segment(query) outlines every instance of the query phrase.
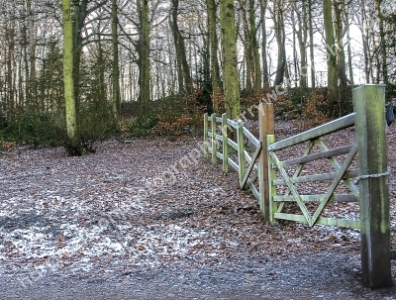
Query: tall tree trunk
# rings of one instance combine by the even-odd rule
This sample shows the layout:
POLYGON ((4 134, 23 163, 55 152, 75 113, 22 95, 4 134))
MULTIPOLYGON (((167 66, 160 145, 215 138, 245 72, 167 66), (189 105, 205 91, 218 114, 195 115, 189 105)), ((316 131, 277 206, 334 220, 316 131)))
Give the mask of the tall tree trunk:
POLYGON ((332 0, 323 0, 323 5, 324 21, 326 41, 328 58, 327 57, 328 75, 328 83, 327 100, 330 105, 334 105, 337 101, 338 96, 337 75, 337 53, 334 53, 335 40, 334 33, 332 11, 332 0))
POLYGON ((36 37, 35 25, 32 14, 31 1, 32 0, 27 0, 28 25, 29 39, 29 53, 30 73, 27 79, 26 78, 29 88, 29 97, 34 97, 36 101, 37 100, 35 86, 36 88, 36 70, 35 66, 36 62, 36 44, 35 35, 36 37))
POLYGON ((369 61, 368 46, 368 34, 366 28, 366 17, 365 0, 361 0, 361 17, 362 17, 360 26, 362 41, 363 46, 364 66, 364 70, 366 83, 370 83, 369 61))
POLYGON ((261 76, 260 59, 258 46, 258 42, 256 37, 257 31, 255 16, 255 0, 247 0, 244 5, 245 5, 244 9, 242 13, 242 19, 244 31, 244 50, 246 62, 246 89, 252 89, 255 91, 259 91, 261 88, 261 76))
POLYGON ((297 3, 294 4, 294 10, 297 16, 298 22, 298 30, 296 26, 294 30, 297 35, 299 45, 301 64, 300 68, 301 72, 300 77, 300 87, 305 90, 308 86, 308 82, 307 78, 308 76, 307 51, 306 51, 308 35, 307 31, 308 31, 306 20, 307 16, 307 9, 306 0, 302 0, 301 3, 301 8, 297 7, 297 3))
POLYGON ((102 106, 106 101, 106 95, 105 74, 105 63, 103 55, 103 51, 101 41, 101 34, 99 30, 98 35, 98 39, 97 43, 98 47, 98 54, 97 67, 99 74, 98 73, 99 85, 98 89, 99 91, 99 100, 102 106))
POLYGON ((275 35, 277 43, 278 50, 277 55, 277 62, 276 75, 274 83, 275 86, 283 84, 284 79, 286 63, 285 44, 284 26, 283 15, 283 0, 274 0, 274 27, 275 35))
POLYGON ((118 9, 117 0, 112 0, 112 33, 113 55, 112 78, 112 88, 113 102, 115 105, 117 114, 121 113, 121 105, 120 84, 120 79, 119 81, 120 75, 119 65, 118 48, 118 9))
POLYGON ((24 44, 20 43, 18 59, 17 66, 18 64, 18 68, 17 75, 18 73, 17 84, 17 98, 16 96, 17 101, 17 105, 20 107, 25 107, 26 105, 26 99, 24 94, 23 81, 24 83, 22 67, 23 69, 23 54, 22 56, 24 44))
POLYGON ((8 89, 8 106, 11 112, 12 119, 14 118, 16 113, 15 108, 16 108, 15 103, 15 99, 14 78, 13 69, 12 65, 14 61, 15 39, 15 31, 14 24, 13 20, 7 24, 5 38, 8 43, 7 62, 6 61, 7 68, 7 72, 6 81, 8 89))
MULTIPOLYGON (((294 78, 293 80, 295 84, 295 87, 297 87, 298 76, 299 74, 297 65, 298 59, 297 60, 296 42, 296 29, 293 30, 292 39, 293 57, 294 76, 294 78)), ((294 11, 292 9, 291 14, 291 20, 292 24, 296 24, 295 23, 294 11)))
POLYGON ((334 2, 335 20, 336 43, 337 55, 337 61, 338 77, 342 86, 344 89, 347 85, 346 69, 345 54, 343 39, 344 33, 343 20, 342 15, 345 9, 343 1, 334 2))
POLYGON ((348 61, 348 65, 350 81, 350 84, 353 88, 354 86, 354 80, 353 69, 352 56, 351 41, 350 32, 349 13, 349 6, 347 7, 345 7, 345 20, 347 28, 347 41, 348 61))
POLYGON ((376 62, 378 57, 378 46, 376 42, 375 34, 371 28, 370 23, 370 22, 367 18, 366 29, 366 37, 368 37, 368 43, 367 47, 368 51, 368 73, 369 71, 371 83, 377 83, 376 78, 375 80, 374 73, 376 67, 378 72, 380 71, 378 70, 379 66, 378 63, 376 66, 376 62), (374 49, 371 51, 368 50, 374 49))
POLYGON ((81 150, 79 146, 78 135, 77 120, 76 103, 75 98, 73 69, 74 63, 74 47, 73 36, 74 38, 73 22, 71 12, 70 0, 62 0, 63 29, 63 61, 64 83, 65 102, 66 112, 66 126, 68 138, 69 138, 67 149, 71 155, 81 154, 81 150))
POLYGON ((314 53, 314 39, 313 28, 312 5, 312 1, 314 0, 308 0, 308 6, 309 4, 308 10, 309 14, 308 19, 309 17, 309 25, 310 45, 310 62, 311 80, 311 84, 312 88, 315 88, 316 86, 315 64, 314 59, 315 58, 314 53))
POLYGON ((387 67, 388 69, 387 62, 387 58, 386 43, 385 38, 386 40, 386 35, 384 27, 384 17, 382 13, 381 6, 383 0, 376 0, 375 3, 376 12, 378 16, 379 21, 380 41, 381 62, 382 74, 383 83, 387 84, 389 81, 387 67))
MULTIPOLYGON (((35 111, 38 113, 44 110, 45 95, 46 87, 46 80, 41 80, 39 85, 37 87, 38 95, 36 105, 37 107, 35 111)), ((46 79, 46 73, 48 69, 48 65, 47 60, 45 57, 42 61, 42 78, 46 79)))
MULTIPOLYGON (((220 93, 221 91, 220 70, 219 66, 218 53, 218 46, 217 23, 217 6, 215 0, 206 0, 207 7, 208 13, 208 30, 209 34, 210 54, 210 61, 212 88, 214 94, 220 93)), ((218 107, 213 107, 216 112, 218 111, 218 107)))
POLYGON ((178 46, 178 37, 175 31, 174 26, 174 19, 173 15, 175 11, 176 10, 172 9, 172 18, 170 18, 170 25, 173 36, 174 45, 175 51, 175 58, 177 75, 178 87, 179 93, 183 93, 185 91, 183 73, 182 65, 182 61, 180 52, 180 48, 178 46))
POLYGON ((139 58, 138 62, 139 70, 139 84, 140 92, 139 96, 140 108, 140 114, 141 118, 146 117, 149 111, 150 91, 150 32, 149 9, 149 5, 148 0, 139 0, 140 23, 139 32, 139 37, 138 48, 139 58))
POLYGON ((222 53, 224 61, 223 70, 224 90, 226 106, 226 111, 229 118, 234 119, 239 118, 240 110, 240 95, 238 77, 236 43, 236 30, 235 17, 234 0, 220 0, 220 21, 222 44, 222 53))
MULTIPOLYGON (((23 68, 25 69, 20 71, 20 77, 22 77, 22 72, 24 73, 25 83, 24 90, 26 98, 26 105, 30 105, 32 104, 32 100, 30 96, 30 90, 29 69, 29 63, 27 47, 28 45, 28 29, 26 25, 26 20, 23 20, 22 31, 21 53, 23 53, 23 61, 24 65, 23 68)), ((21 80, 20 85, 20 89, 23 89, 22 84, 23 80, 21 80)))
POLYGON ((79 121, 80 85, 80 67, 82 51, 82 44, 83 40, 82 35, 82 29, 84 25, 85 19, 88 13, 87 9, 88 1, 90 0, 81 0, 81 4, 78 0, 71 0, 71 6, 70 17, 72 21, 73 29, 73 74, 74 94, 77 124, 79 121))
POLYGON ((374 82, 377 84, 381 83, 380 82, 381 74, 381 66, 380 53, 377 51, 375 55, 376 67, 376 73, 374 82))
POLYGON ((129 101, 136 100, 136 96, 134 91, 135 91, 133 83, 134 82, 133 77, 134 79, 134 71, 133 66, 131 61, 129 61, 129 97, 128 99, 129 101))
POLYGON ((252 59, 253 65, 253 86, 256 92, 261 89, 261 71, 260 64, 259 47, 256 35, 257 35, 257 30, 255 14, 255 0, 249 0, 249 27, 250 31, 249 33, 250 41, 249 45, 250 53, 252 59))
POLYGON ((192 81, 190 73, 189 65, 187 61, 185 47, 184 38, 181 33, 178 26, 178 14, 179 0, 172 0, 171 20, 172 30, 174 37, 176 56, 178 63, 179 72, 183 74, 183 78, 179 77, 179 81, 182 79, 182 84, 179 82, 179 88, 181 88, 180 92, 187 91, 187 93, 192 93, 192 81))
POLYGON ((261 22, 262 40, 261 49, 262 53, 263 77, 263 84, 264 88, 268 88, 269 86, 268 62, 267 59, 267 43, 266 22, 266 16, 265 18, 267 7, 267 0, 261 0, 260 3, 261 22))
POLYGON ((242 38, 241 38, 243 46, 244 60, 245 65, 246 69, 245 76, 245 80, 241 81, 245 83, 244 89, 250 90, 253 88, 254 74, 254 64, 252 55, 251 50, 251 41, 249 25, 247 20, 247 16, 246 7, 244 7, 241 12, 240 16, 242 20, 243 28, 243 32, 244 34, 242 38))

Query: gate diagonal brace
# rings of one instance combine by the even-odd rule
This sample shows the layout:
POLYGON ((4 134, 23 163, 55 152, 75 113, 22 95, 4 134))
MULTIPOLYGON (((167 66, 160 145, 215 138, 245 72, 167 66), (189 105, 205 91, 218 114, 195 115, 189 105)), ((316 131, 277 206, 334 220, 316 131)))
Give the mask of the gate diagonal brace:
POLYGON ((358 150, 358 145, 356 142, 348 154, 341 167, 338 171, 333 180, 324 198, 320 203, 315 212, 312 218, 312 225, 309 225, 312 227, 316 222, 323 210, 326 205, 333 194, 339 183, 342 179, 349 166, 356 154, 358 150))
MULTIPOLYGON (((314 145, 314 141, 311 140, 306 148, 302 157, 305 157, 310 154, 312 150, 314 145)), ((301 173, 305 164, 306 163, 303 163, 299 164, 292 178, 294 178, 298 177, 301 173)), ((282 202, 279 206, 277 212, 280 213, 281 213, 284 207, 285 203, 286 202, 282 202)), ((284 196, 288 196, 290 193, 290 189, 288 188, 285 193, 284 196)))
MULTIPOLYGON (((358 197, 359 192, 357 187, 355 183, 349 178, 343 180, 353 194, 357 197, 358 197)), ((336 171, 338 172, 341 168, 341 166, 339 162, 333 157, 334 158, 329 158, 329 159, 335 170, 336 171)), ((322 152, 328 151, 329 150, 322 140, 320 139, 314 142, 317 144, 322 152)))
POLYGON ((254 167, 255 163, 258 158, 260 154, 262 149, 262 145, 260 144, 256 149, 252 157, 251 163, 248 168, 243 179, 240 184, 241 189, 243 189, 245 186, 247 182, 248 178, 254 167))
POLYGON ((292 181, 287 173, 283 167, 282 163, 278 158, 275 153, 271 152, 270 151, 270 155, 276 166, 280 172, 288 187, 292 194, 295 198, 303 214, 309 225, 310 226, 312 227, 312 219, 310 214, 302 199, 297 191, 294 186, 292 181))

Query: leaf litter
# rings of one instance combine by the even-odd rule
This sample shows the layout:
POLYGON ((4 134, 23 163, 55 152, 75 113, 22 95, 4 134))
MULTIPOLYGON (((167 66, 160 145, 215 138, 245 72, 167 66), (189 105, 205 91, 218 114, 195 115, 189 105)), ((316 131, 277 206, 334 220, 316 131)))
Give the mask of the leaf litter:
MULTIPOLYGON (((147 188, 147 183, 158 177, 197 147, 200 141, 191 139, 172 142, 161 138, 156 140, 138 139, 128 144, 113 140, 99 145, 96 154, 79 157, 67 157, 62 148, 12 150, 0 157, 0 259, 2 271, 9 274, 48 269, 52 272, 66 276, 78 276, 107 273, 116 274, 168 267, 177 264, 190 268, 225 264, 237 266, 241 261, 256 260, 280 263, 307 253, 318 253, 326 251, 359 255, 360 235, 358 230, 321 226, 310 228, 305 224, 281 221, 274 225, 264 223, 257 203, 251 192, 238 189, 237 173, 222 174, 220 165, 212 166, 209 159, 199 158, 198 162, 181 171, 171 183, 147 188)), ((396 248, 396 200, 395 177, 393 173, 389 176, 392 246, 396 248)), ((326 211, 326 215, 357 219, 356 207, 338 204, 326 211)), ((393 171, 396 167, 395 129, 391 126, 388 130, 388 159, 393 171)), ((346 137, 353 139, 351 130, 329 137, 333 148, 343 143, 346 137)), ((301 189, 308 194, 316 188, 310 183, 301 189)))

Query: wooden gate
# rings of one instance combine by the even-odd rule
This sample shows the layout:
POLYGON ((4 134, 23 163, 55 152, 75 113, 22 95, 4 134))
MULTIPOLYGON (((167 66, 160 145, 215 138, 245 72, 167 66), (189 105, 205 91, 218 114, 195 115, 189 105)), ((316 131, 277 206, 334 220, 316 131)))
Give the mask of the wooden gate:
POLYGON ((319 224, 339 226, 353 228, 360 228, 360 221, 356 220, 351 220, 320 217, 325 207, 331 201, 336 202, 343 202, 358 201, 358 188, 350 178, 358 176, 358 169, 347 170, 357 153, 358 147, 357 142, 337 148, 329 149, 321 138, 323 136, 354 125, 356 116, 356 112, 349 115, 279 142, 274 143, 274 135, 267 136, 268 150, 270 161, 270 167, 269 171, 271 175, 269 187, 270 201, 270 218, 272 222, 278 219, 306 222, 312 227, 315 224, 319 224), (296 184, 319 181, 325 181, 332 181, 326 193, 310 195, 302 195, 297 191, 296 184), (330 172, 300 176, 306 164, 319 159, 328 159, 335 170, 330 172), (279 157, 276 152, 305 142, 309 142, 302 156, 287 159, 282 161, 279 157), (302 214, 288 214, 283 212, 286 202, 296 202, 302 214), (336 194, 335 191, 341 180, 350 188, 351 194, 336 194), (278 195, 277 190, 277 186, 286 186, 288 190, 282 195, 278 195), (295 166, 294 176, 290 176, 286 170, 286 166, 295 166), (315 145, 320 149, 319 153, 310 154, 315 145), (347 155, 341 164, 337 159, 341 155, 347 155), (308 210, 307 203, 318 204, 317 206, 311 205, 314 209, 308 210), (276 178, 277 171, 281 174, 281 179, 276 178))
POLYGON ((363 283, 370 288, 388 287, 392 285, 390 239, 390 213, 388 183, 389 169, 387 163, 385 126, 385 85, 364 85, 353 90, 354 113, 281 141, 275 143, 273 109, 272 104, 261 104, 259 109, 260 131, 260 139, 255 138, 239 121, 227 120, 226 115, 219 119, 213 114, 210 119, 205 114, 204 131, 205 158, 212 153, 212 162, 216 163, 218 158, 223 159, 223 171, 228 173, 228 164, 238 172, 240 187, 249 186, 258 201, 265 221, 275 222, 280 219, 307 223, 311 227, 317 224, 329 225, 360 229, 361 235, 361 255, 363 283), (358 202, 360 219, 356 220, 322 217, 323 211, 331 202, 358 202), (358 140, 340 147, 329 148, 322 136, 353 126, 358 140), (299 184, 318 182, 331 181, 326 191, 321 193, 301 194, 295 186, 299 184), (313 174, 303 174, 304 168, 309 164, 320 159, 327 159, 334 170, 313 174), (303 154, 297 157, 282 159, 278 153, 284 150, 304 143, 308 144, 303 154), (286 203, 294 202, 301 213, 285 212, 286 203), (243 140, 245 136, 254 146, 254 151, 251 155, 246 151, 243 140), (227 137, 227 128, 236 130, 237 140, 236 142, 227 137), (341 182, 349 189, 349 193, 335 193, 341 182), (229 157, 229 147, 237 151, 237 162, 229 157), (222 153, 217 152, 219 140, 222 145, 222 153), (294 168, 292 172, 286 170, 290 165, 294 168), (215 127, 217 123, 221 124, 219 128, 215 127), (313 152, 315 146, 319 151, 313 152), (210 122, 211 130, 207 130, 210 122))

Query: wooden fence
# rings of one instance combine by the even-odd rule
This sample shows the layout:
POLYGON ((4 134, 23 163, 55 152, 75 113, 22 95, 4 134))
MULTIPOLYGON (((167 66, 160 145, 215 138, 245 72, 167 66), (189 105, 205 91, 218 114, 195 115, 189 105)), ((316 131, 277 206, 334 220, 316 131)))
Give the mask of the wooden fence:
POLYGON ((258 111, 260 132, 258 139, 243 125, 243 121, 230 121, 224 113, 221 117, 204 115, 204 132, 205 158, 211 154, 213 164, 217 164, 217 159, 222 160, 223 171, 228 172, 229 165, 238 172, 240 188, 249 187, 259 204, 264 220, 275 224, 280 219, 307 223, 311 227, 316 224, 329 225, 360 229, 361 235, 361 257, 364 284, 371 288, 392 286, 390 240, 390 216, 388 182, 389 171, 387 163, 384 106, 385 108, 385 87, 381 85, 365 85, 353 90, 354 113, 275 143, 274 126, 274 114, 272 104, 261 104, 258 111), (323 211, 331 202, 359 202, 360 219, 356 220, 322 217, 323 211), (323 140, 323 136, 355 125, 357 141, 343 146, 329 149, 323 140), (296 184, 331 181, 326 192, 312 195, 299 194, 296 184), (334 171, 307 175, 301 173, 307 164, 321 159, 329 160, 334 171), (303 155, 282 160, 277 152, 296 146, 307 144, 303 155), (288 213, 284 211, 287 203, 296 203, 301 213, 288 213), (341 181, 351 193, 336 194, 336 190, 341 181), (253 147, 252 155, 247 151, 244 139, 253 147), (358 154, 358 166, 350 166, 358 154), (293 165, 293 176, 285 169, 293 165), (231 131, 236 140, 228 137, 231 131), (230 149, 236 150, 235 154, 230 155, 230 149), (315 146, 320 152, 311 152, 315 146), (285 191, 280 195, 281 186, 285 191), (337 159, 342 155, 344 159, 337 159))

